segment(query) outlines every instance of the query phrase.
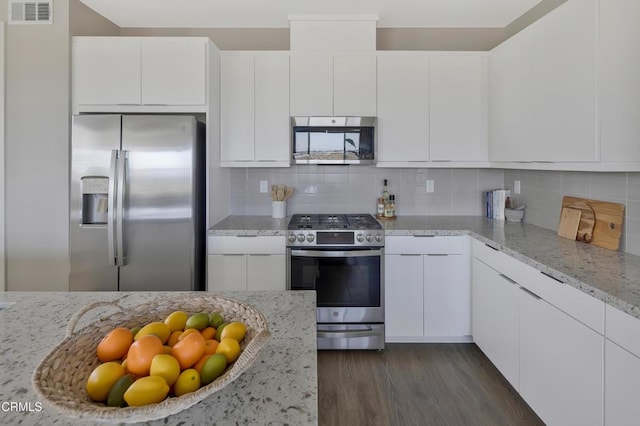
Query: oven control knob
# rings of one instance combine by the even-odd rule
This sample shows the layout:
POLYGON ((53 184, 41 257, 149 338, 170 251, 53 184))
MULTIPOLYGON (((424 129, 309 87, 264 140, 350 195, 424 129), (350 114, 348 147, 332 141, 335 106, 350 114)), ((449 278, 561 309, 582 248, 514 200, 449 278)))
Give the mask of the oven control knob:
POLYGON ((306 240, 310 243, 314 241, 314 236, 313 234, 309 234, 306 236, 306 240))
POLYGON ((374 238, 372 234, 371 236, 370 234, 366 236, 366 241, 368 242, 372 242, 374 238))
POLYGON ((377 242, 381 242, 383 239, 383 235, 381 234, 379 234, 375 236, 376 243, 377 242))
POLYGON ((363 242, 365 238, 363 234, 359 234, 356 236, 356 240, 359 242, 363 242))
POLYGON ((302 243, 303 241, 304 243, 305 238, 304 234, 298 234, 297 237, 298 242, 302 243))
POLYGON ((288 241, 292 243, 295 242, 296 238, 297 237, 293 234, 290 234, 288 237, 288 241))

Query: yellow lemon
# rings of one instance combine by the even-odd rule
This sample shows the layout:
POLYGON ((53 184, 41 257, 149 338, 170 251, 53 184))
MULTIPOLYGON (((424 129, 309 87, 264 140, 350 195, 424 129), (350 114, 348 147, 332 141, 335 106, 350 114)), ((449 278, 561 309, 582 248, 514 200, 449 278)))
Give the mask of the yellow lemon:
POLYGON ((182 311, 175 311, 168 315, 164 322, 170 328, 171 332, 180 331, 184 330, 187 320, 189 316, 186 312, 182 311))
POLYGON ((239 357, 241 350, 240 346, 237 340, 232 338, 225 338, 221 340, 216 349, 216 354, 220 354, 224 355, 227 360, 228 365, 229 364, 235 361, 239 357))
POLYGON ((165 399, 169 391, 169 386, 165 380, 165 379, 159 376, 145 376, 135 381, 125 392, 123 397, 126 403, 130 406, 139 406, 156 403, 160 402, 165 399))
POLYGON ((183 371, 180 374, 174 385, 174 394, 178 397, 190 392, 193 392, 200 388, 200 375, 197 370, 193 368, 190 368, 183 371))
POLYGON ((162 322, 151 322, 140 329, 140 331, 134 336, 134 340, 138 340, 142 337, 148 335, 155 335, 161 340, 163 344, 166 343, 171 333, 170 327, 166 324, 162 322))
POLYGON ((164 378, 170 387, 177 379, 180 374, 180 366, 177 360, 173 356, 166 354, 159 354, 154 356, 151 363, 149 376, 159 376, 164 378))
POLYGON ((230 322, 225 326, 220 335, 220 340, 227 338, 232 338, 240 342, 244 337, 246 333, 246 326, 241 322, 230 322))
POLYGON ((112 387, 120 378, 126 374, 125 370, 120 363, 113 361, 98 365, 91 373, 86 384, 86 390, 89 397, 95 401, 105 401, 112 387))

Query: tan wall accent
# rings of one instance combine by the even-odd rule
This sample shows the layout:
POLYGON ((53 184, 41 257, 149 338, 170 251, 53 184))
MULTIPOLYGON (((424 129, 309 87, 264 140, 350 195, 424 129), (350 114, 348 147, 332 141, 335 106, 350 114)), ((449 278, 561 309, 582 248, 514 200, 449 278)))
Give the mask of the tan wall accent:
POLYGON ((505 39, 504 28, 377 28, 377 50, 420 50, 435 51, 439 50, 458 51, 486 51, 494 47, 505 39))
POLYGON ((122 36, 200 36, 209 37, 220 50, 289 50, 290 46, 289 32, 289 28, 267 28, 263 29, 259 28, 122 28, 121 33, 122 36))
POLYGON ((71 36, 120 36, 120 27, 105 18, 78 0, 70 0, 69 5, 69 30, 71 36))
POLYGON ((515 20, 505 27, 505 39, 512 37, 514 35, 556 8, 568 0, 542 0, 541 2, 515 20))

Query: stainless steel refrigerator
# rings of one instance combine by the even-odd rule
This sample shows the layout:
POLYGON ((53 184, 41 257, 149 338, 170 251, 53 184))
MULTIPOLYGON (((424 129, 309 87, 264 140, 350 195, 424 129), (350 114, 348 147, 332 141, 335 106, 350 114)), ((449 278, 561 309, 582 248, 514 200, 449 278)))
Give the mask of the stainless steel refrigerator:
POLYGON ((96 115, 74 115, 72 129, 70 203, 70 290, 146 291, 205 290, 205 124, 188 115, 96 115))

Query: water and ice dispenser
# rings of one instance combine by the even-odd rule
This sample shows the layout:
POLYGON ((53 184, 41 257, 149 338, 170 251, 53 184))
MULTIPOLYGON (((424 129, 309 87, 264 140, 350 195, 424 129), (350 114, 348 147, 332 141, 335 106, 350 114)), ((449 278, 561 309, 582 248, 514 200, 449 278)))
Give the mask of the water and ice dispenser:
POLYGON ((109 178, 98 176, 86 176, 81 178, 82 204, 82 225, 107 225, 108 201, 109 178))

